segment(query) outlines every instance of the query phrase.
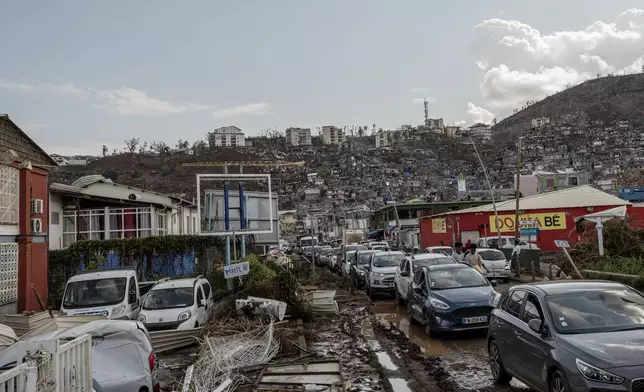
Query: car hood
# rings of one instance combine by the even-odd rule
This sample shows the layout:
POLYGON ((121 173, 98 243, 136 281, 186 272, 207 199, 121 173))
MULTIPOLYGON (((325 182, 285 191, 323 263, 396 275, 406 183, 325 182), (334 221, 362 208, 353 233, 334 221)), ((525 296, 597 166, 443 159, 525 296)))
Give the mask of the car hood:
POLYGON ((619 367, 644 365, 644 330, 636 330, 632 331, 610 332, 589 334, 559 335, 563 348, 591 364, 605 369, 619 367))
POLYGON ((483 286, 479 287, 474 287, 451 289, 436 290, 432 291, 433 296, 449 304, 475 303, 482 302, 489 302, 491 297, 492 298, 496 297, 496 293, 491 286, 483 286))
POLYGON ((398 268, 397 266, 392 266, 394 267, 384 267, 378 268, 374 267, 373 270, 374 273, 393 274, 395 274, 398 268))

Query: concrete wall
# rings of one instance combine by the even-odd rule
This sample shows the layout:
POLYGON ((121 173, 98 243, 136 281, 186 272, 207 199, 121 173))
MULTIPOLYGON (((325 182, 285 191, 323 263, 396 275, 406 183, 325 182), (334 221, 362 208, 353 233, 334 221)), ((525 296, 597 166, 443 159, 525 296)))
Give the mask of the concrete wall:
POLYGON ((50 219, 49 232, 49 250, 57 250, 62 249, 63 227, 63 204, 62 196, 54 193, 50 193, 49 198, 49 215, 50 219), (58 215, 58 220, 57 224, 54 224, 52 217, 53 213, 58 215))

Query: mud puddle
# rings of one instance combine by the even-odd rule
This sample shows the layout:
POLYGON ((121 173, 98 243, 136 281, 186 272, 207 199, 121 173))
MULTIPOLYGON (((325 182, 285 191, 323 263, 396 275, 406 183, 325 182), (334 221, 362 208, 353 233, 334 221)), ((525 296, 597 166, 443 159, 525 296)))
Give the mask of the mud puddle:
POLYGON ((427 337, 422 326, 410 322, 410 318, 405 307, 399 307, 395 302, 387 301, 380 301, 373 304, 373 327, 378 337, 384 336, 396 342, 396 347, 394 351, 405 358, 407 366, 415 361, 423 363, 425 371, 430 373, 443 391, 517 391, 526 392, 529 388, 519 382, 513 381, 510 386, 499 386, 494 383, 490 371, 484 330, 479 333, 458 334, 431 338, 427 337))

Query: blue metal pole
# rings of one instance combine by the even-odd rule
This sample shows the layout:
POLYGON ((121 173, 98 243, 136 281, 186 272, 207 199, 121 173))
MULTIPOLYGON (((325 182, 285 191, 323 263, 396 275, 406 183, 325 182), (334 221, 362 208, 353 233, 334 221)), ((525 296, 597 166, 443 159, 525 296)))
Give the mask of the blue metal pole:
MULTIPOLYGON (((240 219, 240 229, 245 229, 246 211, 245 199, 244 194, 244 188, 243 183, 240 182, 239 187, 239 203, 240 207, 239 211, 240 219)), ((241 240, 241 255, 242 259, 246 257, 246 250, 245 237, 243 234, 240 236, 241 240)))
MULTIPOLYGON (((229 231, 230 227, 229 204, 229 192, 227 181, 224 185, 224 218, 225 230, 229 231)), ((231 264, 231 239, 229 235, 226 235, 226 240, 225 253, 226 251, 225 260, 225 265, 228 266, 231 264)), ((227 286, 228 290, 233 290, 233 280, 228 278, 227 282, 227 286)))

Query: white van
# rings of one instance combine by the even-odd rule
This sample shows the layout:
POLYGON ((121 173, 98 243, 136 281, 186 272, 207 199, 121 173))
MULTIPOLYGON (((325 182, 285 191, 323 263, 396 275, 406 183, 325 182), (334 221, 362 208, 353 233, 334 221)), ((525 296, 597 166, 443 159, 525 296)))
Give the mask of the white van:
POLYGON ((135 269, 117 269, 116 270, 96 271, 82 273, 74 276, 69 279, 66 286, 60 310, 63 315, 103 315, 110 319, 137 320, 140 309, 140 293, 135 269))
POLYGON ((207 322, 207 312, 213 305, 212 291, 208 280, 202 277, 193 278, 166 280, 158 283, 144 296, 142 309, 139 316, 139 321, 143 322, 147 329, 151 331, 170 329, 190 329, 202 326, 207 322))
MULTIPOLYGON (((493 237, 481 237, 476 240, 476 244, 478 248, 487 248, 492 247, 493 243, 498 243, 498 235, 493 237)), ((498 248, 506 249, 510 249, 514 248, 516 241, 513 236, 501 236, 501 244, 498 248)), ((539 250, 539 248, 534 244, 527 241, 523 239, 519 239, 519 245, 521 249, 528 249, 539 250)))

